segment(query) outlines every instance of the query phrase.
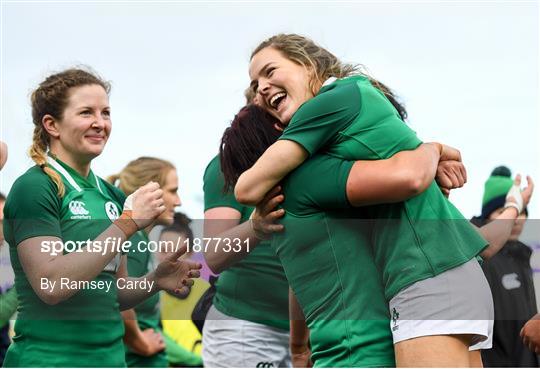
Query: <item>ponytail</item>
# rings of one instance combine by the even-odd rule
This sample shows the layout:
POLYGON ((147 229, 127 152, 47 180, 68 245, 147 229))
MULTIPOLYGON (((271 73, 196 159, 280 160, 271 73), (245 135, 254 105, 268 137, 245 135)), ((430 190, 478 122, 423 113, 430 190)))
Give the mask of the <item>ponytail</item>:
POLYGON ((65 187, 63 182, 59 174, 54 170, 47 165, 47 161, 46 154, 45 150, 47 150, 47 135, 42 126, 40 125, 35 125, 32 143, 32 145, 29 150, 29 154, 31 158, 37 165, 41 167, 42 171, 49 176, 58 189, 57 193, 60 198, 64 196, 65 192, 65 187))

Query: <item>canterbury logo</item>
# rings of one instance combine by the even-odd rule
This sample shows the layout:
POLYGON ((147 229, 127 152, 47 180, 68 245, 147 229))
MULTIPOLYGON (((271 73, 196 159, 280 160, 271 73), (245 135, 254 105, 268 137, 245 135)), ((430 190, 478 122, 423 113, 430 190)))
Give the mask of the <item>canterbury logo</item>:
POLYGON ((255 366, 258 368, 273 368, 274 366, 274 364, 270 362, 260 362, 255 366))
POLYGON ((517 273, 509 273, 511 274, 507 274, 502 277, 502 285, 503 285, 505 289, 509 290, 516 289, 521 287, 521 283, 520 281, 517 273))
POLYGON ((74 201, 76 200, 69 202, 69 209, 73 215, 88 215, 89 213, 87 209, 85 209, 85 203, 81 201, 74 201))

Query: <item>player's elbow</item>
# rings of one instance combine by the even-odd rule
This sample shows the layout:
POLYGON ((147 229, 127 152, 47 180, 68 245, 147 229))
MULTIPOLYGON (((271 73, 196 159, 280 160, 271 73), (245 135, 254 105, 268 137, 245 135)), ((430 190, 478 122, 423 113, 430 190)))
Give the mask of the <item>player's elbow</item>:
POLYGON ((418 171, 418 170, 405 169, 401 171, 400 178, 401 185, 405 192, 408 198, 416 196, 425 191, 429 185, 432 180, 428 177, 427 173, 422 172, 422 170, 418 171))
POLYGON ((418 195, 424 191, 425 190, 424 181, 420 178, 409 178, 407 182, 407 187, 410 197, 418 195))
POLYGON ((260 201, 259 197, 256 192, 254 188, 247 186, 244 182, 246 181, 240 181, 241 177, 235 187, 234 193, 237 201, 242 204, 247 205, 257 205, 260 201))
POLYGON ((258 204, 258 197, 248 192, 235 192, 235 196, 237 200, 240 204, 254 206, 258 204))

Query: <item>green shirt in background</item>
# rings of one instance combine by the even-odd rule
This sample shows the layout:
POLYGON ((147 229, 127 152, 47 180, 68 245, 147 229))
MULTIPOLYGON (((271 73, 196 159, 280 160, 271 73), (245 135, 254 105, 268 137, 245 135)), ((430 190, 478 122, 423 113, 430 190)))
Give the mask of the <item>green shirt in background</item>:
MULTIPOLYGON (((141 277, 153 270, 153 255, 146 247, 149 240, 147 234, 143 231, 139 231, 130 238, 132 245, 127 256, 128 275, 131 277, 141 277), (138 247, 139 243, 141 243, 141 247, 138 247), (141 251, 144 247, 145 251, 141 251)), ((145 300, 135 307, 135 311, 138 325, 141 331, 150 328, 163 334, 160 324, 159 293, 157 293, 145 300)), ((165 351, 156 354, 149 357, 138 355, 125 346, 126 352, 126 361, 128 367, 167 367, 168 363, 165 351)))
POLYGON ((283 184, 285 199, 283 206, 286 211, 283 221, 285 232, 274 236, 272 244, 280 259, 289 282, 303 310, 310 332, 312 358, 316 367, 380 367, 395 366, 388 308, 384 296, 381 276, 374 262, 369 229, 365 228, 365 224, 356 220, 360 214, 358 209, 351 208, 346 197, 346 182, 353 163, 325 155, 316 155, 304 163, 287 177, 283 184))
MULTIPOLYGON (((288 312, 288 284, 281 265, 269 242, 260 242, 247 257, 221 273, 216 284, 216 292, 213 303, 220 312, 236 318, 264 324, 287 330, 289 329, 288 312)), ((227 207, 237 209, 241 214, 241 223, 247 221, 253 209, 239 204, 231 192, 224 192, 224 179, 221 171, 219 157, 215 156, 206 168, 204 176, 204 206, 205 210, 218 207, 227 207)))
MULTIPOLYGON (((48 305, 39 298, 32 288, 23 270, 18 257, 17 247, 23 241, 29 238, 41 236, 59 237, 63 242, 92 240, 109 227, 114 217, 120 214, 125 197, 121 192, 91 172, 85 179, 67 165, 58 161, 55 166, 63 173, 62 178, 66 188, 65 197, 57 197, 57 189, 51 179, 37 166, 32 167, 15 181, 5 204, 4 234, 10 246, 10 254, 15 276, 15 284, 19 298, 18 316, 15 326, 15 335, 4 362, 6 367, 112 367, 125 366, 123 341, 124 329, 117 299, 116 272, 121 256, 116 256, 93 281, 100 282, 109 282, 113 288, 82 289, 68 299, 55 305, 48 305)), ((35 251, 40 252, 38 245, 35 251)))
MULTIPOLYGON (((372 206, 364 217, 373 219, 371 226, 375 261, 383 276, 386 299, 391 299, 396 293, 417 281, 432 277, 466 262, 480 253, 488 244, 461 214, 442 194, 434 180, 425 192, 404 202, 372 206)), ((388 158, 400 151, 416 149, 421 143, 415 133, 401 120, 397 111, 381 92, 372 86, 367 77, 355 76, 338 80, 322 87, 318 95, 304 103, 295 114, 281 138, 297 142, 307 150, 310 155, 320 151, 348 160, 375 160, 388 158)))

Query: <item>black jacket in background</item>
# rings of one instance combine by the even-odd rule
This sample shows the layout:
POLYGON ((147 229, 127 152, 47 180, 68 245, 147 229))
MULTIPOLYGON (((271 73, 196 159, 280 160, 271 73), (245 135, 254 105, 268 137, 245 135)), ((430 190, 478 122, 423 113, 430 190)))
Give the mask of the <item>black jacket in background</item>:
MULTIPOLYGON (((524 324, 537 313, 536 301, 530 260, 532 251, 528 246, 518 241, 509 241, 499 252, 490 259, 483 262, 482 268, 491 288, 494 302, 495 315, 493 345, 492 349, 482 351, 482 359, 485 367, 539 367, 539 358, 524 345, 519 334, 524 324)), ((480 225, 477 219, 473 219, 473 223, 480 225)))

